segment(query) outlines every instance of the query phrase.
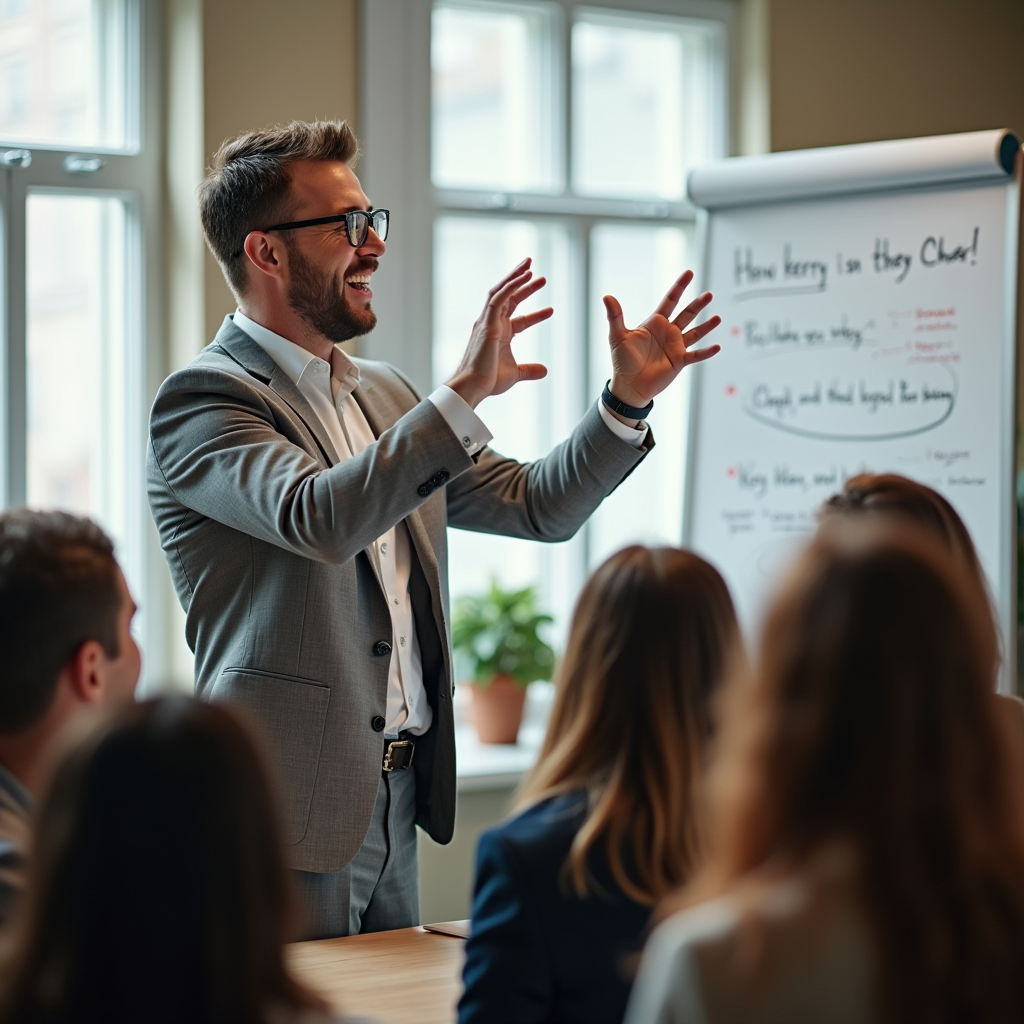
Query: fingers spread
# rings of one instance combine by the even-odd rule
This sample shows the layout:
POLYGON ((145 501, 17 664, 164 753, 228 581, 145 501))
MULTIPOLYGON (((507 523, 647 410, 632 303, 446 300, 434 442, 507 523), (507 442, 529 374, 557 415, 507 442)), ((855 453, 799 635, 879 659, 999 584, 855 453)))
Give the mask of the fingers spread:
POLYGON ((515 277, 519 276, 528 268, 532 261, 529 256, 523 260, 500 281, 489 290, 488 295, 493 296, 502 289, 515 277))
POLYGON ((713 297, 711 292, 706 292, 699 296, 686 306, 673 321, 681 330, 686 327, 712 300, 713 297))
POLYGON ((721 318, 715 315, 702 324, 685 333, 683 337, 684 344, 689 346, 698 342, 722 323, 721 318))
POLYGON ((508 315, 515 306, 511 302, 512 295, 526 284, 533 275, 527 271, 506 282, 502 288, 489 294, 482 317, 489 323, 508 315))
POLYGON ((687 351, 686 362, 691 364, 700 362, 712 357, 721 350, 721 345, 715 344, 704 349, 687 351))
POLYGON ((547 283, 545 277, 541 276, 518 288, 512 295, 510 300, 509 311, 513 310, 522 302, 531 295, 535 293, 547 283))
POLYGON ((513 333, 519 333, 551 317, 554 311, 552 307, 546 307, 546 308, 515 318, 511 322, 513 333))
POLYGON ((612 335, 625 333, 626 330, 621 307, 617 299, 610 295, 605 295, 603 300, 612 335))
POLYGON ((690 283, 694 276, 692 270, 686 270, 675 282, 669 290, 655 311, 666 317, 670 317, 685 289, 690 283))

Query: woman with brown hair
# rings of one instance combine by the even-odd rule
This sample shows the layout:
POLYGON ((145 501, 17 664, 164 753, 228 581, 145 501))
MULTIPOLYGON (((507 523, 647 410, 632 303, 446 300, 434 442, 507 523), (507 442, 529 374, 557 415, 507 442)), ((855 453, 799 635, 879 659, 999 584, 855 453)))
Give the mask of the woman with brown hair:
POLYGON ((653 904, 686 880, 703 847, 703 828, 697 805, 711 729, 711 699, 741 643, 732 603, 721 575, 696 554, 676 549, 633 546, 614 554, 587 580, 576 607, 544 745, 519 799, 520 815, 483 835, 479 844, 472 928, 464 974, 466 989, 459 1008, 460 1023, 620 1022, 628 999, 628 959, 639 950, 653 904))
POLYGON ((819 519, 823 522, 863 519, 894 518, 910 526, 922 528, 938 540, 954 559, 984 586, 984 575, 970 534, 959 515, 947 499, 928 486, 898 474, 878 474, 862 473, 846 479, 842 490, 825 501, 819 511, 819 519))
POLYGON ((231 711, 186 698, 166 698, 126 708, 69 750, 57 767, 39 811, 29 884, 0 1006, 0 1019, 7 1024, 46 1022, 245 1022, 249 1024, 313 1024, 331 1019, 322 1000, 292 977, 283 960, 283 944, 290 930, 292 903, 281 850, 273 794, 256 747, 231 711))
POLYGON ((930 537, 881 523, 874 528, 844 523, 842 530, 826 525, 794 568, 766 616, 758 666, 751 679, 738 677, 727 687, 720 748, 710 775, 711 840, 705 868, 675 904, 690 907, 660 925, 647 950, 628 1016, 631 1024, 699 1022, 919 1022, 1024 1020, 1024 805, 1004 717, 999 714, 991 683, 998 650, 991 614, 977 600, 977 586, 930 537))
MULTIPOLYGON (((993 629, 998 630, 989 587, 969 531, 950 502, 936 491, 926 485, 897 474, 872 474, 864 473, 848 478, 841 491, 824 502, 819 511, 819 519, 824 524, 852 522, 876 523, 889 521, 923 531, 938 541, 978 588, 976 600, 989 608, 993 616, 993 629)), ((1017 695, 999 694, 997 700, 1001 712, 1009 721, 1016 755, 1024 762, 1024 702, 1017 695)), ((991 686, 996 687, 1001 657, 993 663, 991 686)))

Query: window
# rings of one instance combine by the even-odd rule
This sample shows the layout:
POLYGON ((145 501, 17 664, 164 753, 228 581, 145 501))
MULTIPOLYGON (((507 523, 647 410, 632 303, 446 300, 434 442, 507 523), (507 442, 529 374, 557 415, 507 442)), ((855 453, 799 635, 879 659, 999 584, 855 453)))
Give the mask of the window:
MULTIPOLYGON (((616 294, 631 325, 644 320, 682 269, 697 264, 695 213, 685 200, 685 178, 690 167, 726 153, 726 45, 733 5, 713 1, 625 0, 590 3, 470 0, 376 0, 364 5, 363 183, 374 202, 392 206, 396 222, 377 288, 378 330, 366 340, 369 353, 401 363, 425 390, 451 376, 490 286, 527 254, 549 281, 541 302, 556 307, 552 320, 521 338, 516 354, 548 364, 549 377, 488 400, 481 409, 497 451, 524 460, 544 454, 565 437, 599 394, 611 370, 602 294, 616 294), (410 340, 421 336, 410 310, 432 310, 432 344, 427 360, 410 340), (404 67, 403 92, 394 85, 395 56, 404 67), (392 303, 403 303, 406 313, 392 314, 392 303)), ((650 422, 663 448, 604 503, 577 538, 563 544, 545 545, 450 531, 451 596, 481 589, 494 574, 506 585, 541 583, 544 602, 557 618, 554 639, 560 643, 585 573, 626 542, 677 543, 681 540, 687 401, 686 382, 677 382, 658 401, 650 422)))
POLYGON ((27 501, 31 506, 66 508, 92 516, 105 525, 125 552, 132 499, 124 485, 139 482, 128 464, 127 437, 129 368, 126 247, 129 235, 129 211, 123 199, 88 195, 36 192, 27 197, 27 329, 26 333, 27 461, 27 501))
POLYGON ((713 109, 714 83, 714 40, 711 34, 678 19, 659 19, 583 10, 572 27, 572 137, 574 184, 577 193, 625 198, 648 197, 680 201, 684 196, 686 171, 714 155, 714 136, 709 117, 713 109))
POLYGON ((543 8, 494 10, 438 4, 433 10, 431 40, 432 93, 432 180, 437 186, 547 191, 559 185, 559 170, 555 156, 554 113, 551 102, 555 80, 550 46, 552 14, 543 8))
POLYGON ((0 9, 0 63, 10 84, 12 68, 22 67, 18 96, 9 91, 0 107, 0 237, 6 257, 0 282, 3 352, 0 448, 2 503, 65 509, 93 517, 110 533, 141 612, 137 623, 151 666, 162 664, 161 631, 164 570, 160 554, 147 546, 148 517, 144 483, 144 448, 151 383, 162 376, 157 268, 143 256, 157 248, 160 167, 157 147, 143 145, 141 110, 155 107, 156 81, 152 70, 143 78, 143 49, 156 46, 156 5, 144 0, 9 0, 0 9))
POLYGON ((138 126, 132 110, 138 107, 138 3, 131 0, 67 0, 14 3, 7 0, 6 17, 0 20, 0 57, 6 64, 7 101, 0 113, 0 139, 5 143, 129 151, 137 147, 138 126))

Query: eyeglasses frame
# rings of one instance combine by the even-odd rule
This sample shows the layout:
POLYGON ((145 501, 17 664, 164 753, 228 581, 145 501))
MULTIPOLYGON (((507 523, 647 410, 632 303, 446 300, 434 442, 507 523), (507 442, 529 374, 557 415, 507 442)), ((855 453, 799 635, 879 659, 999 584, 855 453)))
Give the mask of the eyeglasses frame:
POLYGON ((389 232, 390 222, 390 211, 386 209, 376 209, 371 211, 363 210, 355 210, 340 214, 306 220, 277 224, 260 230, 267 232, 271 231, 290 230, 305 227, 323 225, 346 222, 346 236, 350 245, 356 248, 364 244, 376 216, 380 214, 384 214, 383 235, 375 226, 374 229, 381 241, 386 241, 389 232), (350 218, 359 218, 362 225, 362 231, 357 242, 352 241, 353 233, 350 218))

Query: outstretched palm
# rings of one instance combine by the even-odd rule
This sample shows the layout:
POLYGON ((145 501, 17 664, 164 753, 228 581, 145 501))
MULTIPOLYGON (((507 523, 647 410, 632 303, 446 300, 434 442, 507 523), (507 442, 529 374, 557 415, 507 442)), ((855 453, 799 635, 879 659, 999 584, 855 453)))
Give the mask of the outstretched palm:
POLYGON ((707 291, 692 301, 674 318, 670 319, 683 293, 694 277, 692 271, 687 270, 677 279, 653 314, 637 328, 629 329, 625 326, 620 303, 612 296, 605 296, 604 301, 609 322, 609 339, 613 369, 611 389, 616 397, 629 404, 642 407, 665 389, 687 365, 705 360, 721 350, 717 344, 699 350, 692 348, 722 322, 717 314, 691 330, 685 330, 710 302, 713 296, 707 291))
POLYGON ((541 363, 518 363, 512 350, 514 336, 550 317, 554 311, 549 307, 516 317, 512 316, 518 306, 547 283, 544 277, 533 279, 530 269, 531 259, 526 259, 489 291, 484 309, 474 325, 468 346, 456 373, 448 384, 472 406, 490 395, 501 394, 520 381, 542 379, 548 371, 541 363))

